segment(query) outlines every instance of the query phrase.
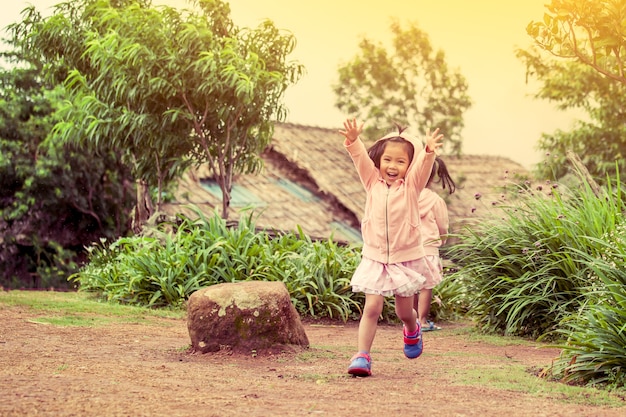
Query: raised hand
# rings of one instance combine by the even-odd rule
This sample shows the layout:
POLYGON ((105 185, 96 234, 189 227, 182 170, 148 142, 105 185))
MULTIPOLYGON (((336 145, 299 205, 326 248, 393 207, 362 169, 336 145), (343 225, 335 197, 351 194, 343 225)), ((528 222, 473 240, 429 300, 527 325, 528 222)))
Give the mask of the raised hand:
POLYGON ((364 123, 358 125, 356 119, 347 119, 343 124, 345 130, 338 130, 346 139, 349 143, 353 143, 359 136, 362 132, 364 123))
POLYGON ((426 142, 426 152, 435 152, 444 145, 442 142, 444 135, 439 133, 440 128, 436 128, 434 132, 429 131, 428 136, 426 142))

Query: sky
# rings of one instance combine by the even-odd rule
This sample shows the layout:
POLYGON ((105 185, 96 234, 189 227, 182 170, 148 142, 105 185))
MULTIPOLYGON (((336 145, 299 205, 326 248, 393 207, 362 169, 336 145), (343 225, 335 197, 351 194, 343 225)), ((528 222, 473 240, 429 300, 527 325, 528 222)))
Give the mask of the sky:
MULTIPOLYGON (((524 29, 530 21, 542 20, 547 0, 391 0, 366 2, 353 0, 321 0, 302 2, 291 0, 230 0, 231 16, 237 26, 254 28, 266 19, 272 20, 277 28, 291 32, 297 40, 296 50, 288 57, 305 66, 306 72, 302 79, 285 92, 285 104, 288 109, 287 122, 305 125, 340 129, 344 120, 352 115, 344 114, 334 107, 335 97, 331 86, 337 82, 339 66, 351 60, 358 52, 358 43, 364 37, 386 45, 391 41, 390 22, 396 17, 404 27, 414 24, 429 35, 432 47, 444 51, 449 67, 457 70, 467 79, 472 106, 464 115, 465 126, 462 132, 463 154, 506 156, 530 170, 543 156, 535 147, 542 133, 551 133, 558 129, 569 130, 580 113, 559 111, 552 103, 532 98, 539 86, 536 82, 527 83, 524 64, 515 57, 515 48, 527 49, 533 42, 524 29)), ((51 6, 63 0, 14 0, 4 5, 0 21, 0 28, 20 20, 20 12, 31 3, 45 15, 51 13, 51 6)), ((191 7, 187 0, 153 0, 153 4, 165 4, 179 8, 191 7)))

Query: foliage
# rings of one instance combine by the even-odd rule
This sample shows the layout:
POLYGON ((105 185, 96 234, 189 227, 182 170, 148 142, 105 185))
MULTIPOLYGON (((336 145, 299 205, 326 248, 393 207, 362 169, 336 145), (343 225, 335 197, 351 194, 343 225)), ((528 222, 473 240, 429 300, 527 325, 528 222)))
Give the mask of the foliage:
POLYGON ((390 26, 393 37, 393 48, 390 52, 383 46, 365 38, 359 43, 360 52, 349 62, 342 65, 339 69, 339 80, 333 87, 336 97, 336 107, 352 117, 368 121, 369 128, 365 133, 371 140, 388 133, 389 127, 398 124, 404 127, 411 126, 418 130, 420 134, 426 134, 428 129, 440 128, 446 135, 446 144, 449 153, 459 154, 461 150, 461 141, 460 134, 464 125, 463 114, 470 106, 471 102, 467 92, 468 86, 464 77, 458 72, 448 68, 443 51, 434 51, 427 34, 412 23, 407 29, 403 29, 398 21, 392 21, 390 26))
POLYGON ((626 46, 626 39, 623 32, 623 21, 626 14, 626 3, 622 0, 553 0, 545 6, 548 11, 540 22, 531 22, 527 28, 528 34, 533 37, 539 46, 559 58, 574 59, 592 68, 599 73, 622 84, 626 84, 626 78, 624 71, 622 52, 626 46))
MULTIPOLYGON (((463 278, 454 274, 455 268, 446 268, 444 271, 444 277, 441 283, 433 289, 433 299, 431 304, 430 315, 433 320, 440 321, 455 321, 468 316, 467 312, 470 301, 467 291, 467 285, 463 282, 463 278)), ((442 254, 446 250, 442 249, 442 254)))
POLYGON ((220 0, 198 0, 195 9, 182 11, 166 6, 152 7, 150 0, 129 1, 82 0, 57 4, 53 15, 43 20, 32 7, 25 10, 23 22, 12 26, 13 35, 24 49, 43 56, 56 80, 63 82, 70 95, 67 105, 61 109, 64 120, 56 125, 54 133, 66 142, 78 143, 89 149, 100 150, 123 149, 125 161, 132 169, 134 176, 151 187, 157 185, 160 194, 163 186, 180 175, 189 165, 208 162, 223 192, 223 216, 227 217, 233 174, 258 172, 261 166, 260 152, 269 144, 272 133, 272 120, 284 118, 285 112, 280 100, 287 86, 295 82, 302 72, 301 66, 287 61, 286 57, 295 47, 294 37, 277 30, 269 20, 254 30, 237 28, 230 20, 228 3, 220 0))
POLYGON ((470 301, 469 311, 483 331, 531 337, 537 337, 548 334, 559 327, 563 318, 580 310, 588 301, 588 289, 591 284, 586 261, 579 253, 584 253, 590 256, 600 256, 604 247, 599 243, 606 233, 615 229, 624 209, 623 197, 619 187, 604 198, 597 198, 588 183, 578 189, 567 190, 554 184, 548 195, 521 188, 521 197, 513 204, 501 207, 502 216, 467 227, 457 238, 461 241, 446 252, 460 269, 450 277, 466 283, 470 301))
POLYGON ((565 318, 559 331, 567 340, 559 346, 562 350, 560 357, 553 365, 552 374, 557 375, 565 382, 599 384, 613 388, 626 387, 626 223, 621 217, 615 229, 607 233, 600 239, 589 238, 591 245, 599 245, 600 254, 591 254, 574 249, 576 254, 586 261, 587 267, 585 271, 589 276, 591 283, 588 289, 588 301, 581 312, 565 318))
POLYGON ((539 79, 542 84, 537 97, 556 102, 561 109, 581 109, 588 117, 578 123, 572 131, 542 135, 538 147, 546 152, 545 163, 538 166, 540 176, 552 175, 558 180, 568 173, 566 152, 571 151, 578 155, 594 177, 601 179, 614 176, 617 161, 619 172, 626 167, 623 156, 626 152, 626 129, 623 125, 626 93, 625 60, 622 51, 626 44, 622 29, 626 7, 624 0, 554 0, 546 6, 547 11, 542 20, 530 23, 526 31, 536 42, 536 47, 526 51, 518 50, 517 55, 527 65, 527 75, 539 79))
MULTIPOLYGON (((169 225, 171 232, 166 232, 162 225, 161 230, 147 236, 122 238, 109 244, 104 240, 89 247, 89 262, 70 278, 81 290, 98 293, 110 301, 145 306, 181 306, 191 293, 203 287, 220 283, 252 280, 265 281, 280 281, 284 283, 299 314, 317 318, 359 319, 364 299, 361 293, 352 293, 350 280, 360 260, 359 247, 341 245, 331 239, 314 241, 300 230, 296 233, 279 233, 265 230, 259 231, 254 227, 253 213, 243 217, 235 227, 216 215, 207 218, 196 208, 192 208, 196 214, 196 220, 181 215, 178 225, 169 225)), ((433 310, 440 319, 453 320, 462 316, 463 306, 454 292, 465 288, 450 282, 434 291, 440 302, 433 310), (448 298, 455 299, 448 304, 448 298)), ((394 298, 386 298, 381 319, 388 322, 396 320, 394 298)))
POLYGON ((98 159, 92 158, 81 150, 63 145, 48 134, 58 119, 57 108, 65 96, 62 88, 48 86, 42 82, 40 62, 27 62, 16 52, 6 52, 2 55, 15 65, 11 70, 0 69, 0 286, 10 288, 66 287, 68 275, 76 270, 84 244, 101 236, 115 237, 127 231, 126 214, 130 206, 130 194, 124 185, 128 178, 128 172, 117 161, 116 152, 104 154, 98 159))
POLYGON ((570 173, 567 152, 570 151, 578 155, 591 174, 600 181, 607 176, 613 177, 617 171, 622 171, 626 166, 622 155, 626 154, 626 128, 622 122, 626 116, 624 112, 626 105, 626 84, 620 84, 576 62, 559 62, 544 60, 536 51, 518 51, 518 57, 526 62, 529 73, 541 80, 543 84, 536 96, 558 103, 561 109, 582 109, 589 119, 577 121, 574 129, 570 131, 557 131, 551 134, 543 134, 537 147, 545 152, 543 163, 537 166, 538 176, 560 180, 570 173))
POLYGON ((153 236, 123 238, 108 245, 104 242, 90 248, 90 262, 71 278, 84 291, 95 291, 114 301, 149 306, 181 305, 191 293, 202 287, 220 283, 252 280, 284 282, 299 313, 312 316, 347 319, 360 311, 360 299, 353 296, 349 282, 360 257, 353 247, 341 246, 331 240, 313 241, 302 233, 278 233, 273 238, 269 232, 256 232, 251 215, 242 219, 235 228, 217 215, 206 219, 198 209, 196 221, 182 216, 175 233, 160 232, 153 236))

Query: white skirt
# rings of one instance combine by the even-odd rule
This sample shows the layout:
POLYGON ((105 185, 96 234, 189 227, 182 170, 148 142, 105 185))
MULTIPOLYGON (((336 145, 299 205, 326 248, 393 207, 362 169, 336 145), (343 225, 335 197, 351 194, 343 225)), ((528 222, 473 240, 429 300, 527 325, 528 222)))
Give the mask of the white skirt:
POLYGON ((437 267, 431 260, 426 257, 415 260, 393 264, 386 264, 374 261, 368 258, 363 257, 352 278, 351 283, 353 292, 361 292, 367 294, 373 294, 385 296, 395 296, 408 297, 412 296, 424 288, 427 282, 432 282, 436 281, 437 267))
POLYGON ((426 277, 427 279, 424 285, 423 289, 432 289, 439 285, 443 279, 443 266, 442 261, 440 257, 436 255, 426 255, 427 260, 434 266, 434 268, 431 275, 426 277))

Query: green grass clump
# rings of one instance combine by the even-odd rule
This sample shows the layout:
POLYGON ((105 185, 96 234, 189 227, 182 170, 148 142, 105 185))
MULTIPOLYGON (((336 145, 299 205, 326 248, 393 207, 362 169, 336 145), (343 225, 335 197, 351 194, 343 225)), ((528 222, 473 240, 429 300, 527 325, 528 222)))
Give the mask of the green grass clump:
POLYGON ((251 216, 244 218, 234 228, 216 214, 208 219, 197 209, 197 219, 181 216, 179 225, 169 225, 174 231, 166 232, 165 228, 150 235, 122 238, 108 245, 103 242, 91 248, 89 262, 71 278, 82 291, 96 292, 109 301, 154 307, 171 306, 179 307, 194 292, 203 287, 221 283, 253 280, 282 282, 286 285, 296 309, 303 315, 346 319, 359 316, 362 299, 351 292, 350 279, 360 259, 360 251, 354 246, 340 245, 332 240, 313 241, 300 230, 296 233, 265 233, 256 230, 251 216))
POLYGON ((84 292, 27 291, 11 290, 13 291, 0 291, 0 304, 4 306, 24 306, 32 310, 36 316, 28 320, 32 322, 60 326, 96 327, 113 323, 146 323, 155 318, 180 319, 185 317, 185 310, 171 308, 155 309, 138 306, 134 306, 103 302, 91 294, 84 292))
POLYGON ((586 182, 574 190, 553 185, 549 195, 523 190, 513 204, 501 207, 501 216, 468 227, 457 236, 459 243, 447 249, 446 255, 453 261, 457 269, 449 278, 467 289, 455 293, 462 296, 468 308, 468 314, 483 332, 553 340, 562 350, 561 359, 554 364, 553 374, 568 382, 600 384, 615 387, 624 387, 626 360, 626 251, 625 239, 626 224, 623 219, 625 208, 620 181, 609 181, 606 189, 599 193, 586 182))
POLYGON ((579 253, 599 256, 603 249, 600 243, 607 230, 614 230, 624 208, 619 188, 608 198, 597 198, 589 185, 577 190, 553 189, 550 196, 526 193, 513 204, 501 208, 502 217, 491 219, 469 227, 458 236, 460 243, 449 248, 446 253, 455 263, 459 270, 450 277, 467 285, 469 311, 484 331, 536 338, 558 329, 560 321, 566 316, 577 311, 588 302, 588 289, 591 284, 586 261, 579 253))
POLYGON ((597 240, 597 244, 602 245, 602 255, 598 256, 581 252, 577 254, 588 263, 586 270, 592 283, 589 288, 588 302, 580 312, 569 316, 564 319, 558 332, 565 338, 565 342, 557 346, 562 349, 561 354, 552 371, 564 381, 578 384, 583 383, 604 386, 608 388, 624 388, 626 384, 626 222, 622 219, 621 224, 613 231, 607 234, 604 240, 597 240))

